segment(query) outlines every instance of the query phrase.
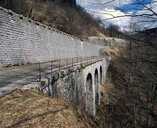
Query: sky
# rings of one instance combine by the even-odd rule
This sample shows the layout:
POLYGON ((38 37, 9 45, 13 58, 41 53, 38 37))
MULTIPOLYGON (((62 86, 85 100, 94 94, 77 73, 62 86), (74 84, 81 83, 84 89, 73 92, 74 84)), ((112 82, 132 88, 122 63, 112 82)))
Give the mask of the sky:
MULTIPOLYGON (((153 2, 157 0, 76 0, 78 5, 82 6, 82 7, 94 17, 102 21, 105 27, 110 25, 113 24, 119 26, 121 31, 131 31, 131 25, 134 24, 140 30, 156 27, 157 27, 157 23, 155 22, 142 22, 142 23, 139 21, 144 21, 145 19, 146 18, 140 17, 134 17, 136 18, 131 17, 119 17, 119 16, 130 15, 132 15, 144 13, 151 13, 147 11, 146 12, 144 8, 145 6, 149 6, 151 5, 156 12, 157 12, 157 3, 150 4, 153 2), (116 18, 112 19, 113 17, 117 17, 117 15, 119 18, 116 18)), ((153 19, 146 19, 152 21, 151 20, 153 19)))
POLYGON ((139 11, 144 9, 144 5, 145 6, 149 4, 151 4, 152 0, 134 0, 130 3, 121 5, 122 6, 120 6, 116 8, 124 12, 134 12, 135 13, 139 11))

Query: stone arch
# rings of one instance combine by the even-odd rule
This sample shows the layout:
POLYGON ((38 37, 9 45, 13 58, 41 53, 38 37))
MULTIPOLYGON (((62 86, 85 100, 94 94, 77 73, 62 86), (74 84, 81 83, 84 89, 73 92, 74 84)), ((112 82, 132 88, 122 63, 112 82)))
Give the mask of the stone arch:
POLYGON ((102 71, 103 73, 102 68, 102 66, 100 66, 100 84, 104 83, 103 82, 103 76, 102 71))
POLYGON ((92 114, 94 110, 93 104, 95 103, 94 100, 93 85, 93 80, 91 72, 90 74, 89 72, 86 78, 86 111, 90 114, 92 114))
POLYGON ((97 106, 99 103, 99 82, 98 69, 96 68, 95 70, 94 77, 95 91, 95 102, 97 106))

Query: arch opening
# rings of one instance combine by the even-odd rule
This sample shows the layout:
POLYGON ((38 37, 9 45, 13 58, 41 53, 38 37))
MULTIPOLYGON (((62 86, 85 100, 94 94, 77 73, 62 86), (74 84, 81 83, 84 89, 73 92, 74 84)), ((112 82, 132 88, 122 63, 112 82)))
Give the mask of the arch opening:
POLYGON ((102 77, 102 66, 100 66, 100 84, 104 83, 103 82, 102 77))
POLYGON ((92 76, 90 72, 87 76, 86 83, 87 87, 91 92, 92 90, 92 76))
POLYGON ((90 113, 88 114, 92 114, 94 110, 94 109, 93 105, 94 101, 93 95, 94 97, 93 90, 92 76, 92 75, 90 72, 87 76, 86 81, 86 90, 87 88, 86 93, 86 111, 90 113))
POLYGON ((99 103, 99 82, 98 75, 98 71, 99 70, 95 69, 95 74, 94 75, 95 81, 94 79, 95 83, 95 102, 97 106, 99 103))

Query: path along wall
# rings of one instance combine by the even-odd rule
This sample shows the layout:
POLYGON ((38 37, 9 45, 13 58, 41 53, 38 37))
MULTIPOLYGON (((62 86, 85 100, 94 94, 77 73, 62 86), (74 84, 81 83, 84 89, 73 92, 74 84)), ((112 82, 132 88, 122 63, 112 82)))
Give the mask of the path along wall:
POLYGON ((9 10, 3 9, 5 8, 0 7, 0 64, 21 64, 32 63, 48 61, 49 60, 65 58, 78 57, 83 56, 81 57, 90 56, 98 56, 99 54, 99 50, 105 46, 94 44, 84 41, 82 41, 77 38, 76 38, 47 26, 35 21, 33 21, 25 17, 16 14, 9 10))

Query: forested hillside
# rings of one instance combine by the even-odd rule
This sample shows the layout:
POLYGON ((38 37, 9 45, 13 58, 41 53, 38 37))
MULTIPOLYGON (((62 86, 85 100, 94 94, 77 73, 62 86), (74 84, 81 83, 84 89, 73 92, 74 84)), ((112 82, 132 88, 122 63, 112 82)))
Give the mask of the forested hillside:
POLYGON ((60 30, 78 37, 82 38, 86 38, 90 36, 99 36, 103 35, 104 31, 104 29, 98 25, 98 21, 93 20, 90 15, 85 12, 84 10, 79 7, 77 7, 75 6, 75 2, 72 1, 74 0, 10 0, 2 0, 0 3, 1 6, 5 7, 25 16, 28 17, 33 18, 31 19, 36 20, 45 24, 56 28, 60 30))

